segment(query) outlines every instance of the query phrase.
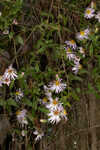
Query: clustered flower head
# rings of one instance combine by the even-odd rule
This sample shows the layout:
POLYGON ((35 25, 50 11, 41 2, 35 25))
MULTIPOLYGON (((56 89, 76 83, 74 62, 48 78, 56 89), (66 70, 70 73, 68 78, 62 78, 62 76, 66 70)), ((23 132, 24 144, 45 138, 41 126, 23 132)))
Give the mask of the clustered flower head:
POLYGON ((90 19, 94 17, 98 20, 99 23, 100 21, 100 11, 96 12, 98 13, 96 14, 95 15, 96 3, 92 1, 90 7, 86 8, 84 15, 84 16, 86 19, 90 19))
POLYGON ((63 107, 63 105, 59 102, 58 104, 54 104, 57 106, 52 108, 52 107, 50 107, 51 106, 53 105, 51 104, 52 105, 48 104, 50 105, 49 108, 50 113, 49 111, 48 115, 48 121, 53 124, 56 123, 57 124, 58 123, 63 119, 65 119, 67 122, 67 116, 65 115, 67 115, 66 111, 63 107), (54 109, 53 110, 53 108, 54 108, 54 109))
POLYGON ((49 88, 52 92, 59 93, 65 89, 66 88, 66 84, 64 83, 62 83, 62 79, 61 79, 58 77, 56 77, 56 80, 55 80, 48 85, 49 88))
POLYGON ((67 120, 67 116, 65 115, 67 115, 66 111, 63 106, 63 103, 61 103, 58 97, 53 98, 53 93, 58 94, 64 91, 67 86, 66 83, 63 83, 61 77, 60 79, 57 73, 56 78, 57 79, 53 81, 48 84, 48 88, 47 86, 44 86, 45 95, 48 97, 45 97, 41 100, 42 102, 49 111, 48 116, 47 114, 48 118, 48 122, 52 123, 52 124, 56 123, 56 124, 58 123, 63 119, 67 120))
POLYGON ((78 46, 76 45, 76 42, 74 40, 71 40, 71 41, 74 41, 73 43, 75 44, 73 48, 71 45, 69 45, 69 41, 65 41, 66 44, 68 45, 66 47, 64 47, 66 51, 66 56, 69 59, 69 61, 73 61, 74 64, 74 67, 72 68, 72 70, 76 75, 80 69, 82 68, 82 65, 80 64, 80 57, 79 57, 76 55, 76 52, 75 49, 79 49, 79 52, 82 54, 83 54, 83 57, 85 57, 85 52, 83 52, 84 49, 81 48, 80 47, 78 48, 78 46), (69 47, 68 47, 69 46, 69 47), (72 49, 71 49, 72 48, 72 49))
MULTIPOLYGON (((64 47, 66 51, 66 57, 67 57, 69 61, 73 61, 74 65, 72 68, 73 73, 76 74, 77 74, 82 67, 82 65, 80 63, 80 57, 81 56, 77 56, 77 50, 81 55, 83 57, 85 57, 85 52, 84 48, 80 46, 81 47, 78 47, 75 41, 76 40, 70 39, 72 40, 67 40, 64 42, 66 45, 66 47, 64 47)), ((95 14, 95 11, 96 5, 92 0, 90 7, 87 7, 85 11, 84 16, 86 19, 90 19, 94 17, 100 22, 100 11, 95 14)), ((91 30, 89 28, 88 26, 88 28, 81 30, 77 33, 76 34, 76 39, 80 41, 89 40, 89 36, 91 35, 91 30)))
POLYGON ((2 84, 5 84, 9 86, 12 80, 14 80, 18 77, 17 72, 12 66, 11 64, 5 71, 3 75, 1 76, 0 77, 0 86, 2 86, 2 84))

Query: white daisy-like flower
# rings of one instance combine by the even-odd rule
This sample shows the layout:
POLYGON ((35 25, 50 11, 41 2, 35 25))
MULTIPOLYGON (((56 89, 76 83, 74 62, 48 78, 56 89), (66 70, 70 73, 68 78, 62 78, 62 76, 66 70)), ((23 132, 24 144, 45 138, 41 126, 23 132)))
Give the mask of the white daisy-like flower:
POLYGON ((32 133, 37 136, 35 139, 35 141, 37 141, 41 140, 44 135, 44 133, 42 132, 40 132, 37 130, 32 133))
POLYGON ((92 16, 93 18, 95 14, 93 13, 96 11, 92 8, 87 8, 85 11, 84 17, 88 19, 92 18, 92 16))
POLYGON ((48 121, 53 124, 56 123, 56 124, 60 122, 61 121, 60 114, 60 109, 58 107, 56 110, 52 110, 49 114, 48 112, 48 118, 49 116, 48 121))
POLYGON ((97 18, 100 23, 100 10, 95 16, 96 20, 97 18))
POLYGON ((79 73, 78 72, 82 67, 83 66, 79 63, 75 64, 75 65, 72 69, 72 70, 74 73, 75 74, 79 73))
POLYGON ((83 47, 79 47, 79 52, 83 55, 81 56, 85 57, 85 49, 83 47))
POLYGON ((76 49, 77 47, 76 42, 73 40, 69 40, 71 41, 65 41, 65 42, 67 45, 68 46, 73 49, 76 49))
POLYGON ((90 30, 88 29, 84 29, 86 30, 81 31, 76 34, 76 38, 79 40, 88 39, 88 35, 90 34, 90 30))
POLYGON ((24 95, 20 88, 15 92, 15 97, 16 101, 19 101, 24 95))
POLYGON ((18 77, 17 74, 16 70, 11 66, 13 65, 11 65, 6 69, 4 74, 5 78, 8 78, 12 80, 16 80, 14 79, 18 77))
POLYGON ((18 122, 22 124, 22 125, 26 124, 27 126, 28 122, 26 118, 26 115, 27 111, 28 110, 24 109, 21 111, 17 111, 16 113, 18 122))
POLYGON ((55 110, 59 107, 60 101, 59 103, 58 98, 53 99, 52 97, 50 100, 50 102, 46 105, 46 109, 47 107, 51 112, 51 110, 55 110))
POLYGON ((67 58, 70 60, 73 60, 75 56, 75 52, 74 54, 73 52, 69 47, 65 47, 66 51, 67 58))
POLYGON ((2 83, 8 85, 9 86, 11 82, 11 81, 7 76, 6 78, 4 74, 2 78, 2 83))
POLYGON ((55 91, 55 93, 59 93, 63 91, 66 87, 67 85, 66 84, 61 82, 63 80, 59 78, 58 79, 50 83, 49 86, 51 91, 55 91))

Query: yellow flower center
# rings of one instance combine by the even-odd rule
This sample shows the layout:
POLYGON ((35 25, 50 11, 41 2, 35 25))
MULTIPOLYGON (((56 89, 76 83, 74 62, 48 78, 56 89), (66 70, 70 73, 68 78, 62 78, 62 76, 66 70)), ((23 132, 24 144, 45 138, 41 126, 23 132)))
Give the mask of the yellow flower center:
POLYGON ((82 65, 79 65, 79 69, 82 69, 82 65))
POLYGON ((83 32, 82 30, 80 33, 81 36, 84 36, 85 34, 84 30, 83 32))
POLYGON ((16 95, 20 95, 20 92, 18 91, 16 91, 16 95))
POLYGON ((71 53, 71 49, 69 48, 68 47, 67 52, 71 53))
POLYGON ((53 100, 53 104, 56 105, 58 104, 58 101, 57 100, 53 100))
POLYGON ((76 41, 72 40, 71 39, 70 44, 75 44, 75 42, 76 41))
POLYGON ((67 113, 65 109, 64 108, 64 112, 63 110, 64 115, 67 115, 67 113))
POLYGON ((88 15, 91 14, 91 10, 87 10, 86 12, 88 15))
POLYGON ((16 115, 20 115, 21 113, 21 111, 17 111, 16 114, 16 115))
POLYGON ((43 102, 47 102, 48 100, 45 96, 43 99, 43 102))
POLYGON ((60 84, 60 82, 58 80, 55 82, 56 86, 59 86, 60 84))
POLYGON ((56 110, 55 112, 54 110, 54 115, 58 115, 59 113, 60 112, 56 110))
POLYGON ((14 70, 10 69, 9 68, 8 73, 12 73, 13 71, 14 70))

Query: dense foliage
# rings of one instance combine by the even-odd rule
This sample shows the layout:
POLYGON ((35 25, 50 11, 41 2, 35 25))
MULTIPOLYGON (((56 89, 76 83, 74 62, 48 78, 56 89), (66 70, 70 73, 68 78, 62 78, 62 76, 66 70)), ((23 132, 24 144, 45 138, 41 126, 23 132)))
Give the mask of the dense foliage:
POLYGON ((53 128, 62 122, 66 123, 70 121, 72 102, 80 100, 81 87, 79 85, 84 85, 85 81, 87 82, 86 86, 87 90, 83 92, 88 93, 93 93, 98 100, 100 97, 100 54, 99 50, 100 44, 100 11, 99 13, 100 5, 99 0, 96 2, 88 0, 71 0, 71 2, 68 0, 45 1, 35 0, 26 1, 20 0, 2 0, 0 3, 0 71, 0 113, 5 115, 8 119, 10 124, 10 134, 13 140, 15 139, 22 142, 27 136, 28 146, 31 146, 43 137, 45 137, 51 140, 53 128))

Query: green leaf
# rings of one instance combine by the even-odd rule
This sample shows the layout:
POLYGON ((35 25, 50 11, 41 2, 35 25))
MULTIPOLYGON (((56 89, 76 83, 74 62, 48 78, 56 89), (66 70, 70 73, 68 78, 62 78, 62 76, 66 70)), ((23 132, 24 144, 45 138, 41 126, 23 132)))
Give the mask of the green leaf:
POLYGON ((2 99, 0 99, 0 106, 5 106, 6 105, 6 101, 5 101, 2 99))
POLYGON ((10 84, 10 89, 12 89, 14 85, 14 80, 12 80, 10 84))
POLYGON ((29 112, 27 117, 32 123, 33 121, 33 115, 30 113, 29 112))
POLYGON ((24 99, 23 102, 25 104, 28 106, 32 107, 32 105, 33 105, 31 101, 27 99, 24 99))
POLYGON ((71 74, 70 77, 71 80, 74 81, 72 80, 81 81, 83 80, 81 77, 77 76, 71 74))
POLYGON ((38 72, 39 72, 39 65, 37 63, 35 66, 35 71, 38 72))
POLYGON ((24 41, 22 37, 19 35, 16 37, 16 42, 22 45, 24 45, 24 41))
POLYGON ((91 43, 89 51, 90 56, 93 56, 93 45, 91 43))
POLYGON ((76 88, 77 93, 80 93, 81 92, 80 88, 76 88))
POLYGON ((10 32, 9 35, 9 39, 12 39, 14 34, 14 32, 10 32))
POLYGON ((15 101, 14 99, 8 99, 7 101, 7 105, 12 106, 18 107, 18 105, 15 101))
POLYGON ((48 109, 41 107, 40 107, 37 109, 46 114, 50 111, 48 109))
POLYGON ((71 107, 71 105, 67 100, 66 105, 66 106, 71 107))

